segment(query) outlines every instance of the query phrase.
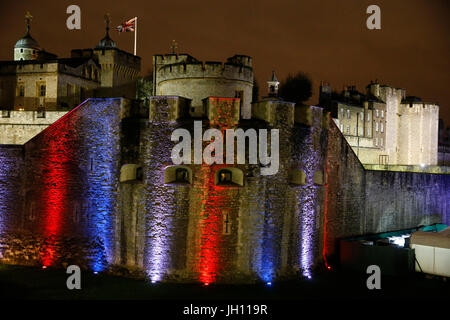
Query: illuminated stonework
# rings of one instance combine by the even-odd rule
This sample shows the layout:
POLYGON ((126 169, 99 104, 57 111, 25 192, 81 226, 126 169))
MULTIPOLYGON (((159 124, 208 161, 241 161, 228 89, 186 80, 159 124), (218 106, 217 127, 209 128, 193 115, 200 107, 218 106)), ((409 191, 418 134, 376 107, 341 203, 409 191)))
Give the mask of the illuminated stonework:
MULTIPOLYGON (((292 103, 275 100, 264 100, 252 105, 252 119, 241 119, 238 98, 209 98, 203 102, 211 108, 202 119, 203 131, 213 127, 223 132, 229 128, 279 129, 280 161, 278 173, 262 176, 260 164, 186 164, 175 166, 171 160, 171 150, 176 143, 169 138, 174 129, 184 128, 194 135, 194 120, 189 113, 190 99, 174 96, 151 97, 148 109, 124 99, 90 99, 22 146, 0 145, 0 214, 0 258, 2 262, 55 267, 76 264, 96 272, 121 269, 140 274, 152 281, 186 281, 207 284, 218 282, 238 283, 260 281, 270 283, 284 277, 312 277, 315 268, 332 262, 338 238, 345 236, 388 231, 438 222, 448 223, 450 175, 442 173, 376 171, 364 168, 338 129, 320 107, 295 107, 292 103)), ((209 143, 204 140, 202 150, 209 143)))

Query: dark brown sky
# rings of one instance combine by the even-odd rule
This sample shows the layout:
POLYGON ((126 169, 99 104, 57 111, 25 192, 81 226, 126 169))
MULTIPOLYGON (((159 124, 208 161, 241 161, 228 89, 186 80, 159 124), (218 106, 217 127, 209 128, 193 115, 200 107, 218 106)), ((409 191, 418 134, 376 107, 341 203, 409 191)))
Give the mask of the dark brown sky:
MULTIPOLYGON (((312 1, 264 0, 245 1, 241 0, 220 1, 216 0, 146 0, 120 1, 78 0, 74 1, 34 0, 10 1, 0 0, 0 60, 9 60, 13 58, 13 45, 24 33, 24 14, 28 9, 33 15, 32 35, 42 47, 63 57, 69 56, 71 48, 92 48, 104 34, 104 13, 110 12, 113 27, 130 17, 138 16, 138 53, 143 59, 143 75, 151 68, 152 54, 169 52, 170 41, 175 38, 179 44, 179 52, 188 53, 201 60, 223 61, 236 53, 253 56, 255 73, 261 87, 265 91, 265 82, 273 68, 281 80, 289 73, 300 70, 310 74, 314 82, 314 96, 309 103, 316 104, 319 81, 324 80, 330 82, 334 89, 342 90, 343 85, 356 85, 361 91, 371 79, 378 78, 382 83, 407 89, 407 95, 421 96, 423 100, 439 103, 441 115, 450 126, 450 69, 449 64, 450 40, 450 0, 316 0, 312 1), (82 13, 82 30, 72 32, 66 28, 66 7, 72 4, 80 5, 82 13), (381 7, 382 29, 377 31, 366 30, 366 7, 375 3, 381 7)), ((113 31, 112 36, 122 50, 133 52, 133 34, 113 31)))

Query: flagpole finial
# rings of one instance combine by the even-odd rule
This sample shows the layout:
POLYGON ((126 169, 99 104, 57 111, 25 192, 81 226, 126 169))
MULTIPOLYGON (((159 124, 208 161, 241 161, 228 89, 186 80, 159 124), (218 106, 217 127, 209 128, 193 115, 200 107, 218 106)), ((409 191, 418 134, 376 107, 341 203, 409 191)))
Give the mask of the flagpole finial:
POLYGON ((172 40, 171 46, 170 46, 172 50, 172 54, 177 54, 176 51, 176 50, 178 47, 178 43, 174 40, 172 40))
POLYGON ((106 30, 107 34, 109 33, 111 18, 110 14, 108 13, 106 13, 104 17, 106 25, 106 30))
POLYGON ((25 17, 26 21, 26 25, 27 33, 28 34, 30 33, 31 23, 32 18, 33 20, 33 16, 31 15, 29 11, 27 11, 25 17))

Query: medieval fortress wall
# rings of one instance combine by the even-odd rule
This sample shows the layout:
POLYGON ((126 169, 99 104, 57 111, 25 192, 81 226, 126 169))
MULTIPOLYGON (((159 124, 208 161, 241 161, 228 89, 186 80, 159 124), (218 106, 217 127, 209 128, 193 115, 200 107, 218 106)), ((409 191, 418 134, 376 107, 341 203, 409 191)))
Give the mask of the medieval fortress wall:
POLYGON ((386 102, 386 152, 392 160, 391 164, 406 165, 416 164, 437 165, 438 124, 439 110, 439 106, 435 104, 418 102, 407 103, 402 101, 405 96, 405 90, 382 86, 380 89, 380 96, 382 100, 386 102))
POLYGON ((52 124, 67 113, 67 111, 48 111, 44 113, 41 113, 37 111, 4 111, 0 116, 0 144, 7 144, 22 145, 52 124))
MULTIPOLYGON (((224 64, 202 63, 187 55, 156 55, 154 59, 155 96, 151 97, 147 107, 122 98, 89 99, 22 145, 0 145, 0 227, 0 261, 9 263, 59 267, 74 263, 92 271, 134 272, 153 281, 228 282, 271 281, 285 277, 310 277, 313 271, 336 258, 338 241, 342 237, 392 231, 426 224, 450 222, 450 173, 445 169, 432 173, 425 168, 411 171, 366 169, 340 130, 321 107, 301 106, 272 97, 250 104, 253 76, 250 57, 234 56, 224 64), (273 175, 262 175, 263 163, 250 164, 248 152, 244 164, 238 164, 236 151, 233 164, 173 164, 171 157, 172 148, 178 143, 170 139, 175 129, 183 129, 195 137, 195 121, 201 121, 202 131, 213 128, 223 133, 227 129, 279 130, 279 170, 273 175)), ((401 93, 379 88, 379 94, 387 102, 386 116, 396 118, 395 135, 385 137, 398 145, 401 135, 414 129, 398 125, 402 116, 436 112, 434 106, 415 105, 407 108, 401 104, 401 93)), ((417 139, 400 146, 400 150, 412 150, 417 139)), ((32 113, 11 114, 10 122, 19 116, 34 117, 32 113)), ((431 129, 425 121, 421 130, 431 129)), ((210 143, 202 141, 202 150, 210 143)), ((45 121, 32 118, 22 121, 45 121)), ((372 126, 373 118, 364 125, 372 126)), ((398 149, 391 149, 393 158, 398 149)))
POLYGON ((169 138, 175 128, 185 128, 193 135, 193 118, 188 115, 189 99, 173 96, 152 97, 146 118, 138 117, 131 104, 123 99, 91 99, 22 146, 0 146, 0 190, 3 199, 0 255, 3 262, 36 265, 60 266, 75 263, 93 271, 114 270, 118 267, 138 272, 154 281, 234 282, 267 281, 290 276, 310 276, 313 269, 325 260, 332 261, 340 237, 390 231, 431 223, 448 222, 450 174, 439 174, 365 170, 337 127, 318 107, 295 107, 291 103, 267 100, 254 104, 255 117, 250 120, 240 119, 239 98, 209 98, 209 117, 203 118, 203 128, 280 129, 280 170, 274 175, 262 176, 260 164, 208 165, 173 165, 170 156, 174 142, 169 138), (217 179, 223 170, 231 172, 235 183, 221 185, 217 179), (176 181, 177 169, 186 169, 185 181, 176 181))
POLYGON ((186 55, 157 55, 154 57, 155 83, 155 95, 177 95, 192 99, 192 113, 195 117, 201 114, 202 103, 202 99, 209 96, 220 97, 227 97, 232 98, 236 97, 241 99, 241 116, 245 119, 249 119, 251 115, 251 105, 252 99, 253 77, 252 61, 250 57, 238 55, 227 59, 226 63, 209 61, 205 62, 201 62, 190 56, 186 55))
MULTIPOLYGON (((338 98, 344 101, 334 101, 335 106, 332 108, 336 123, 354 150, 361 162, 365 164, 414 165, 425 165, 430 166, 437 165, 438 129, 439 106, 436 104, 423 102, 415 97, 406 97, 406 90, 387 86, 372 82, 367 88, 368 94, 362 98, 353 86, 351 91, 343 91, 344 97, 338 98), (357 96, 358 100, 349 99, 352 94, 357 96)), ((326 93, 324 89, 330 90, 328 85, 321 85, 322 95, 326 93)))

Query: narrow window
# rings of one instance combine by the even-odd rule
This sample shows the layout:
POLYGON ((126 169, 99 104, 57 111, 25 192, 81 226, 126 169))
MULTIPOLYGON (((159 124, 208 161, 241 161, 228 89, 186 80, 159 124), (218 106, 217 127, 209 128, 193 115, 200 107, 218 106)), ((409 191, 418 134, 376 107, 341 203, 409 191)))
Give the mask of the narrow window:
POLYGON ((41 97, 45 97, 46 93, 46 85, 40 85, 40 95, 41 97))
POLYGON ((350 119, 351 119, 351 114, 350 110, 347 110, 347 118, 350 119))
POLYGON ((380 130, 381 128, 381 132, 384 132, 384 124, 382 122, 380 123, 381 127, 380 130))
POLYGON ((364 121, 364 114, 362 111, 360 114, 360 120, 363 121, 364 121))
POLYGON ((377 108, 376 112, 376 116, 378 119, 379 115, 379 110, 377 108))
POLYGON ((375 145, 378 146, 378 137, 376 137, 375 140, 375 145))
POLYGON ((378 132, 378 122, 376 122, 375 125, 376 132, 378 132))
POLYGON ((367 116, 367 121, 370 121, 370 113, 368 113, 367 116))
POLYGON ((228 235, 231 233, 231 222, 229 218, 229 214, 224 214, 223 217, 223 234, 228 235))
POLYGON ((341 108, 341 118, 344 118, 344 110, 345 109, 341 108))
POLYGON ((351 126, 347 125, 346 132, 348 134, 350 134, 350 127, 351 126))
POLYGON ((187 169, 183 168, 177 168, 175 174, 175 182, 182 183, 189 183, 189 174, 187 169))
POLYGON ((34 202, 32 202, 30 203, 29 212, 29 220, 34 220, 35 218, 36 212, 35 214, 34 202))
POLYGON ((136 170, 136 180, 141 181, 143 181, 143 171, 142 167, 138 167, 136 170))
POLYGON ((78 222, 79 224, 80 218, 80 206, 77 204, 79 203, 75 203, 74 207, 73 216, 73 222, 77 224, 78 222))
POLYGON ((24 85, 19 85, 18 87, 17 94, 18 96, 23 97, 24 97, 24 85))
POLYGON ((381 110, 381 118, 384 118, 384 110, 381 110))
POLYGON ((383 146, 383 138, 380 138, 380 145, 383 146))
POLYGON ((235 91, 235 97, 240 99, 240 106, 241 110, 243 108, 244 92, 245 91, 240 90, 239 91, 235 91))
POLYGON ((340 126, 341 133, 342 132, 344 132, 344 128, 342 123, 340 126))

